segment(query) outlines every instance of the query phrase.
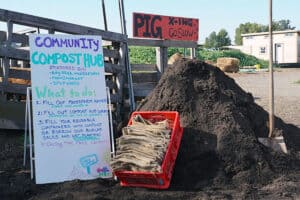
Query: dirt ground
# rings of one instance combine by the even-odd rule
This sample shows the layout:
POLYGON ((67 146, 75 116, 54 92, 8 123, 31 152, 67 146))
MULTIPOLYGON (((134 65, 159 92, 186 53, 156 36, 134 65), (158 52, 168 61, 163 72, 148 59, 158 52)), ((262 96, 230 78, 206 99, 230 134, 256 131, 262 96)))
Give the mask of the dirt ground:
MULTIPOLYGON (((53 184, 37 185, 30 178, 30 173, 28 166, 28 161, 26 169, 22 167, 23 157, 23 131, 15 131, 1 130, 0 137, 0 199, 6 200, 15 199, 51 199, 55 200, 66 199, 129 199, 191 199, 195 200, 208 199, 300 199, 300 172, 285 174, 283 172, 270 181, 262 185, 258 185, 254 186, 246 183, 240 183, 240 187, 224 186, 222 188, 214 187, 205 187, 206 183, 202 183, 194 189, 189 190, 187 186, 178 187, 176 184, 172 184, 168 190, 162 191, 139 188, 121 188, 117 182, 104 180, 82 181, 77 180, 58 184, 53 184)), ((294 83, 300 79, 300 69, 284 69, 275 72, 275 114, 288 123, 292 123, 300 127, 300 84, 294 83)), ((256 103, 267 109, 268 107, 268 94, 267 90, 268 82, 268 74, 263 72, 254 74, 243 74, 239 73, 230 75, 245 91, 253 93, 256 103)), ((209 158, 202 160, 205 162, 211 162, 209 158)))
MULTIPOLYGON (((299 127, 300 127, 300 83, 295 83, 300 80, 300 68, 282 68, 280 69, 275 69, 274 74, 274 103, 275 115, 283 119, 287 123, 291 123, 299 127)), ((235 80, 244 90, 253 94, 256 103, 263 107, 265 110, 269 110, 269 72, 260 72, 258 73, 237 73, 233 74, 228 73, 229 76, 235 79, 235 80)))

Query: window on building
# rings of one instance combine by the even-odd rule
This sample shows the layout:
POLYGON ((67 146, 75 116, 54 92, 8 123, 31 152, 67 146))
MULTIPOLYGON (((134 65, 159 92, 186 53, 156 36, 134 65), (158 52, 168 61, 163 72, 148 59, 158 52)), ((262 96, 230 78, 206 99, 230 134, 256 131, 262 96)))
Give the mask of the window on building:
POLYGON ((266 47, 260 47, 260 54, 266 54, 266 47))

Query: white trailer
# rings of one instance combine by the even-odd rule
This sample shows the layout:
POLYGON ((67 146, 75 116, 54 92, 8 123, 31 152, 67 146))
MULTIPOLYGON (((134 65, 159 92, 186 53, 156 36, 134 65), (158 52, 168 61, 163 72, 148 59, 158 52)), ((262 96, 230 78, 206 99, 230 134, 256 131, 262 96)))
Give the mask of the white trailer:
MULTIPOLYGON (((296 64, 300 63, 300 30, 288 30, 284 31, 273 31, 273 61, 280 65, 287 65, 296 64)), ((268 60, 269 56, 269 39, 268 32, 263 32, 259 33, 242 34, 243 44, 241 50, 245 53, 249 54, 261 59, 268 60)))

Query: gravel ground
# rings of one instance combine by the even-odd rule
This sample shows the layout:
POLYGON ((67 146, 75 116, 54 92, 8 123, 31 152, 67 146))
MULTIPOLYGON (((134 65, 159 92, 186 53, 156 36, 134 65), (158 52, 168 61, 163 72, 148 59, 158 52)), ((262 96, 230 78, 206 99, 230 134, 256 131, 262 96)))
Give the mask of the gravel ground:
MULTIPOLYGON (((288 69, 276 69, 274 73, 274 87, 275 115, 283 119, 286 123, 290 123, 295 125, 300 128, 300 82, 300 68, 292 68, 288 69)), ((255 73, 245 73, 227 74, 234 79, 245 91, 252 93, 255 99, 256 103, 262 106, 265 110, 269 110, 269 72, 259 72, 255 73)))

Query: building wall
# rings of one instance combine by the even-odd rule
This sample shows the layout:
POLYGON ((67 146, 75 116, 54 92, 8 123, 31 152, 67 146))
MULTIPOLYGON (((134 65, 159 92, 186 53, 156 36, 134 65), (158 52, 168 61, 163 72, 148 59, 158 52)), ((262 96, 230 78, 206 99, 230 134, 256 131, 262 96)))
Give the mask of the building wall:
MULTIPOLYGON (((300 52, 298 52, 298 48, 300 48, 300 39, 298 35, 298 33, 292 32, 290 33, 286 33, 274 34, 273 37, 273 60, 276 61, 276 59, 281 63, 296 63, 300 61, 300 52), (276 46, 277 48, 277 54, 275 57, 276 51, 276 46)), ((257 57, 261 59, 268 60, 269 58, 269 37, 266 33, 266 35, 262 35, 244 36, 243 39, 243 49, 242 51, 248 54, 250 54, 257 57)))
POLYGON ((298 43, 297 52, 298 58, 296 59, 298 59, 297 63, 300 63, 300 37, 298 34, 298 43))

